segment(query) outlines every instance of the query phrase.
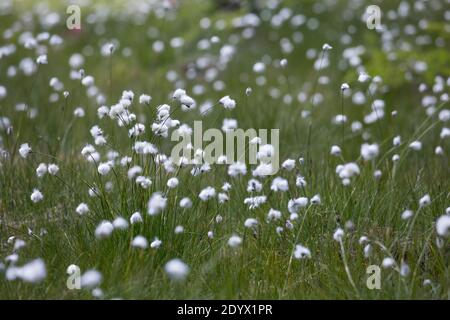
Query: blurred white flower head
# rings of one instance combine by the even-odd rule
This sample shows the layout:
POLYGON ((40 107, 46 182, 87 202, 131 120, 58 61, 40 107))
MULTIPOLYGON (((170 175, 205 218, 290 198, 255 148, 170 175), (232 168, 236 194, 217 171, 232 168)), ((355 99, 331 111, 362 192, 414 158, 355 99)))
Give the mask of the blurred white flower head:
POLYGON ((234 235, 230 237, 228 241, 228 245, 233 248, 237 248, 238 247, 241 245, 242 241, 241 237, 237 236, 238 235, 234 235))
POLYGON ((311 253, 309 249, 299 244, 295 246, 294 257, 297 259, 311 258, 311 253))
POLYGON ((43 260, 39 258, 31 261, 20 267, 13 266, 9 267, 6 271, 6 279, 11 280, 19 279, 25 282, 35 283, 43 281, 47 277, 47 272, 45 264, 43 260))
POLYGON ((189 273, 190 269, 188 265, 181 260, 179 259, 172 259, 165 264, 164 269, 168 276, 173 280, 184 280, 187 276, 189 273))

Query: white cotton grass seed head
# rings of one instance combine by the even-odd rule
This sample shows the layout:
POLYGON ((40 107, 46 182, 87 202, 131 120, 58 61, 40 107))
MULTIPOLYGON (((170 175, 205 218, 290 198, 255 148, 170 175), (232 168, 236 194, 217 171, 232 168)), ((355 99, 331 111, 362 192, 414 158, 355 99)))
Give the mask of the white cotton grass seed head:
POLYGON ((190 271, 190 269, 188 265, 181 260, 177 258, 169 261, 165 264, 164 269, 169 278, 176 281, 181 281, 185 279, 188 275, 190 271))
POLYGON ((234 100, 227 95, 227 96, 222 97, 219 101, 220 104, 226 109, 234 109, 236 107, 236 103, 235 100, 234 100))
POLYGON ((400 267, 400 275, 403 277, 407 277, 410 273, 410 268, 408 264, 407 264, 403 261, 402 260, 400 267))
POLYGON ((412 210, 406 209, 408 210, 403 211, 403 212, 401 216, 401 217, 403 220, 407 220, 411 218, 413 215, 414 214, 412 210))
POLYGON ((147 239, 143 236, 141 235, 137 235, 137 236, 133 238, 132 243, 132 247, 141 249, 145 249, 148 247, 148 243, 147 239))
POLYGON ((181 105, 183 108, 183 110, 187 110, 191 108, 194 108, 196 104, 195 100, 191 97, 187 95, 184 95, 180 97, 179 101, 181 105))
POLYGON ((228 175, 235 177, 240 175, 244 175, 247 173, 247 169, 245 163, 240 162, 236 162, 229 165, 228 170, 228 175))
POLYGON ((58 165, 54 164, 49 164, 47 168, 48 168, 48 173, 52 175, 56 175, 59 171, 59 169, 58 165))
POLYGON ((31 155, 32 150, 28 143, 24 143, 23 145, 22 143, 19 149, 19 153, 21 157, 25 159, 27 158, 30 153, 31 155))
POLYGON ((240 246, 242 242, 242 238, 237 235, 232 235, 228 240, 228 245, 232 248, 236 248, 240 246))
POLYGON ((296 177, 296 186, 300 188, 304 188, 307 184, 307 183, 304 177, 299 175, 299 176, 296 177))
POLYGON ((141 167, 137 165, 135 165, 128 169, 127 174, 128 179, 130 180, 134 179, 137 175, 141 174, 143 171, 141 167))
POLYGON ((31 201, 34 203, 36 203, 42 201, 44 197, 42 193, 37 189, 33 189, 33 191, 30 197, 31 201))
POLYGON ((427 286, 433 286, 433 282, 429 279, 425 279, 422 284, 424 287, 427 286))
POLYGON ((341 179, 349 179, 355 176, 360 174, 360 170, 359 166, 355 163, 351 162, 343 165, 338 165, 336 168, 336 172, 341 179))
POLYGON ((310 200, 310 203, 313 205, 317 205, 321 204, 321 198, 319 194, 314 195, 310 200))
POLYGON ((226 192, 230 191, 232 187, 230 183, 226 182, 225 182, 222 187, 221 189, 226 192))
POLYGON ((254 197, 248 197, 244 199, 244 204, 248 205, 248 208, 252 210, 253 209, 258 208, 258 207, 266 202, 267 198, 266 196, 256 196, 254 197))
POLYGON ((364 254, 364 256, 367 260, 371 255, 372 253, 372 246, 371 244, 367 244, 364 248, 363 250, 364 254))
POLYGON ((176 234, 180 234, 184 233, 184 227, 181 225, 179 225, 175 227, 174 233, 176 234))
POLYGON ((148 189, 151 186, 152 182, 148 177, 140 176, 138 176, 135 181, 136 183, 137 184, 144 189, 148 189))
POLYGON ((101 221, 95 230, 95 237, 98 239, 104 239, 110 236, 112 233, 114 229, 114 227, 112 223, 108 221, 104 220, 105 221, 101 221))
POLYGON ((125 218, 121 217, 118 217, 114 219, 113 223, 112 223, 115 230, 126 230, 129 226, 128 222, 125 218))
POLYGON ((108 174, 110 172, 111 168, 111 164, 108 162, 104 162, 106 163, 100 163, 98 167, 98 173, 103 176, 108 174))
POLYGON ((108 107, 106 106, 102 106, 97 109, 97 115, 99 119, 102 119, 109 114, 110 111, 108 107))
POLYGON ((422 142, 418 141, 414 141, 410 143, 409 146, 412 150, 416 151, 420 151, 422 148, 422 142))
POLYGON ((218 199, 219 203, 223 203, 229 200, 229 196, 225 193, 219 193, 217 197, 218 197, 218 199))
POLYGON ((179 180, 175 177, 170 178, 167 182, 167 187, 171 189, 173 189, 177 187, 179 183, 179 180))
POLYGON ((396 264, 394 259, 390 257, 385 257, 382 262, 382 267, 386 269, 394 267, 396 264))
POLYGON ((37 283, 42 281, 47 277, 47 272, 45 264, 42 259, 38 258, 29 262, 22 266, 18 267, 14 266, 10 266, 6 271, 6 276, 7 280, 14 280, 19 279, 25 282, 33 283, 37 283))
POLYGON ((269 163, 260 163, 256 168, 256 169, 252 171, 252 175, 255 177, 263 177, 272 174, 273 170, 273 166, 269 163))
POLYGON ((364 143, 366 144, 361 145, 361 149, 360 152, 363 159, 369 161, 374 159, 378 156, 379 152, 379 146, 376 144, 370 144, 364 143))
POLYGON ((148 202, 147 209, 147 211, 150 216, 154 216, 157 215, 166 208, 167 202, 167 198, 162 195, 161 193, 157 192, 151 196, 151 197, 148 202))
POLYGON ((330 154, 334 156, 340 156, 342 152, 340 147, 336 145, 333 145, 331 148, 330 154))
POLYGON ((263 73, 265 71, 266 67, 264 63, 259 61, 257 62, 253 65, 253 71, 256 73, 263 73))
POLYGON ((175 100, 179 100, 182 96, 186 95, 186 91, 183 89, 178 88, 178 89, 175 90, 172 96, 173 99, 175 100))
POLYGON ((14 244, 13 251, 17 251, 25 247, 26 246, 26 242, 24 240, 20 239, 15 239, 14 244))
POLYGON ((272 182, 270 189, 276 192, 284 192, 288 190, 289 188, 288 181, 285 179, 281 177, 277 177, 273 179, 272 182))
POLYGON ((186 197, 181 199, 179 204, 181 208, 187 209, 192 207, 192 200, 191 202, 190 198, 186 197))
POLYGON ((156 238, 151 242, 150 247, 153 249, 157 249, 161 247, 162 243, 162 241, 160 239, 156 238))
POLYGON ((48 64, 48 59, 46 54, 42 54, 44 55, 39 55, 36 60, 36 63, 41 65, 46 64, 48 64))
POLYGON ((380 170, 375 170, 373 176, 374 174, 374 178, 377 180, 381 179, 382 175, 382 171, 380 170))
POLYGON ((361 131, 362 129, 362 123, 358 121, 354 121, 353 123, 352 121, 351 128, 352 132, 356 133, 357 132, 361 131))
POLYGON ((285 160, 282 164, 282 166, 285 170, 289 171, 292 171, 295 167, 296 161, 293 159, 289 159, 285 160))
POLYGON ((142 223, 143 221, 142 217, 140 212, 135 212, 131 215, 130 220, 130 222, 133 226, 133 224, 142 223))
POLYGON ((431 203, 431 198, 429 194, 425 194, 421 199, 420 197, 419 204, 419 205, 421 208, 427 206, 431 203))
POLYGON ((267 216, 267 221, 278 220, 282 217, 282 215, 281 211, 271 208, 267 216))
POLYGON ((355 227, 354 223, 352 222, 354 221, 349 220, 345 222, 345 230, 350 231, 350 232, 354 231, 355 227))
POLYGON ((290 199, 288 202, 288 209, 289 213, 293 214, 294 213, 298 213, 298 212, 301 208, 305 208, 308 204, 309 201, 308 198, 304 197, 300 197, 295 199, 290 199))
POLYGON ((83 118, 85 116, 85 112, 83 108, 82 107, 78 107, 74 110, 73 115, 77 118, 83 118))
POLYGON ((4 99, 7 95, 7 90, 4 86, 0 85, 0 100, 4 99))
POLYGON ((307 258, 307 259, 311 258, 311 253, 309 249, 299 244, 296 246, 293 254, 295 259, 299 259, 299 260, 307 258))
POLYGON ((366 236, 361 236, 358 241, 361 245, 366 243, 369 242, 369 238, 366 236))
POLYGON ((245 220, 244 225, 247 228, 255 228, 258 224, 258 220, 254 218, 249 218, 245 220))
POLYGON ((440 134, 440 138, 442 139, 445 139, 449 137, 450 137, 450 128, 445 127, 443 128, 442 129, 440 134))
POLYGON ((340 114, 336 115, 332 120, 332 124, 333 123, 337 125, 342 125, 346 123, 347 121, 347 116, 340 114))
POLYGON ((101 283, 102 279, 102 274, 98 271, 94 269, 90 269, 85 272, 81 277, 80 281, 81 287, 86 288, 94 288, 98 286, 101 283))
POLYGON ((260 182, 256 179, 250 179, 247 184, 247 192, 261 192, 263 186, 261 182, 260 182))
POLYGON ((337 228, 334 233, 333 235, 333 239, 336 241, 341 242, 343 240, 344 234, 344 230, 341 228, 337 228))
POLYGON ((215 189, 213 187, 209 186, 205 188, 199 193, 199 196, 200 200, 205 201, 206 201, 214 197, 215 197, 216 193, 215 189))
POLYGON ((349 186, 351 184, 351 180, 349 178, 346 178, 342 179, 342 182, 343 186, 349 186))
POLYGON ((76 211, 77 214, 82 215, 87 214, 89 212, 89 208, 87 204, 85 203, 80 203, 77 207, 75 211, 76 211))
POLYGON ((13 254, 6 256, 5 261, 6 262, 12 264, 18 263, 17 262, 19 258, 19 255, 17 253, 13 253, 13 254))
POLYGON ((95 298, 102 298, 104 295, 103 291, 101 290, 103 289, 98 288, 94 288, 91 292, 92 296, 95 298))
POLYGON ((286 225, 286 229, 291 230, 295 227, 294 226, 293 224, 290 220, 286 220, 285 227, 286 225))
POLYGON ((343 83, 341 86, 341 91, 345 91, 349 89, 350 87, 348 83, 343 83))
POLYGON ((152 97, 146 94, 141 94, 139 98, 139 103, 142 104, 146 104, 146 105, 150 104, 150 103, 152 99, 152 97))
POLYGON ((100 192, 97 187, 93 186, 95 187, 90 187, 88 190, 88 192, 89 196, 93 198, 96 197, 100 196, 100 192))
POLYGON ((40 163, 36 169, 36 174, 38 178, 40 178, 44 176, 47 172, 47 164, 43 163, 40 163))
POLYGON ((444 237, 448 237, 450 234, 450 215, 446 214, 439 217, 436 222, 436 231, 439 236, 444 237))
POLYGON ((368 81, 370 78, 370 76, 365 72, 360 72, 358 78, 358 82, 364 83, 368 81))

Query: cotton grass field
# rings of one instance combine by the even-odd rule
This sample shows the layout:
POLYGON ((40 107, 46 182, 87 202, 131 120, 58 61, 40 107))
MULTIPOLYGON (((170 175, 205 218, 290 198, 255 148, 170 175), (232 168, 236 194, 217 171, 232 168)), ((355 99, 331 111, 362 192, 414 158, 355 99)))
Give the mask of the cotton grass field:
POLYGON ((358 0, 162 1, 152 0, 118 1, 1 1, 0 10, 0 299, 449 299, 450 290, 450 163, 450 4, 449 0, 368 1, 358 0), (225 137, 237 129, 279 129, 279 139, 245 139, 245 151, 257 147, 257 164, 245 157, 225 160, 226 147, 213 161, 206 161, 209 141, 187 145, 192 157, 173 158, 173 133, 187 138, 194 131, 194 121, 202 121, 203 130, 216 127, 225 137), (382 16, 378 22, 366 7, 377 4, 382 16), (78 5, 79 19, 66 11, 69 5, 78 5))

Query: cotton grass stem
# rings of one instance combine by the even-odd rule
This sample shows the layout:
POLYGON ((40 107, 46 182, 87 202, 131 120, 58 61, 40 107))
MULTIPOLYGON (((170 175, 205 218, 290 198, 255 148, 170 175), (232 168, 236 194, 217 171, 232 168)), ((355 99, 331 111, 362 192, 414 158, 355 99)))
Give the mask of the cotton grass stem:
POLYGON ((353 280, 348 264, 346 257, 344 245, 342 240, 343 239, 339 240, 340 248, 345 271, 347 275, 348 279, 356 294, 358 298, 360 297, 359 292, 353 280))

